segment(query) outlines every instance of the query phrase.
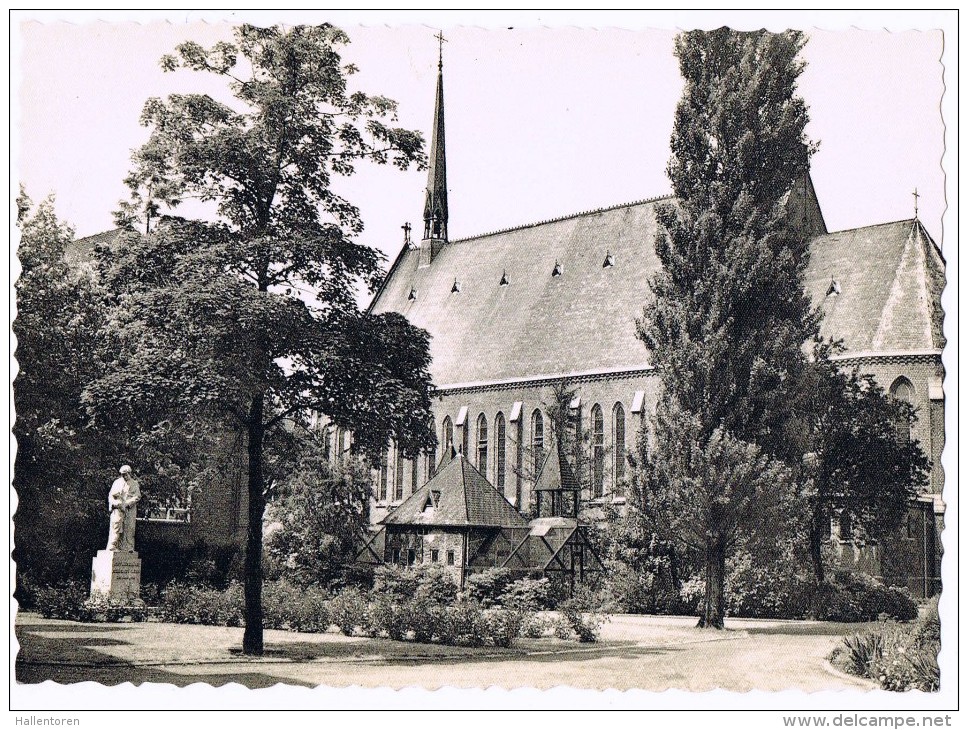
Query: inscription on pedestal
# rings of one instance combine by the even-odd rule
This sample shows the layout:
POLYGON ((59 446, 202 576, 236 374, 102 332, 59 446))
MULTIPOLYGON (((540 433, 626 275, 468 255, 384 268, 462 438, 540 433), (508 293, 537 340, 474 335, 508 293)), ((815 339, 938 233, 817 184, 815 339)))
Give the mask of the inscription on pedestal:
POLYGON ((141 562, 136 552, 100 550, 93 560, 92 569, 91 596, 99 595, 109 600, 127 602, 140 599, 140 584, 141 562))

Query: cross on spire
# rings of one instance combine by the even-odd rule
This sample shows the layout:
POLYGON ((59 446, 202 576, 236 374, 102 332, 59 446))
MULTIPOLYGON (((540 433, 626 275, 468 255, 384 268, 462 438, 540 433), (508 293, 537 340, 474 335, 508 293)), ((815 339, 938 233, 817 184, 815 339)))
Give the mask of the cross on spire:
POLYGON ((438 40, 439 46, 439 68, 442 69, 442 51, 443 43, 448 41, 443 35, 441 30, 439 30, 437 35, 433 36, 438 40))
POLYGON ((913 192, 914 202, 914 217, 916 221, 918 218, 918 199, 920 196, 916 187, 913 192))

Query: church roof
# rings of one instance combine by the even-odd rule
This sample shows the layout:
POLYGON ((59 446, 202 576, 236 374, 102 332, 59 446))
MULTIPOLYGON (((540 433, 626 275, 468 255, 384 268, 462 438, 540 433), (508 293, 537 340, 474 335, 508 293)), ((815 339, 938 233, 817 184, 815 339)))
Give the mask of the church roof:
POLYGON ((645 277, 659 266, 653 247, 656 201, 649 201, 451 242, 441 247, 430 265, 419 269, 419 249, 403 250, 373 305, 373 312, 397 311, 431 334, 432 375, 438 388, 463 383, 581 372, 596 369, 637 369, 649 365, 644 347, 635 337, 635 317, 640 315, 648 288, 645 277), (603 266, 609 254, 614 264, 603 266), (506 286, 500 283, 506 271, 506 286))
MULTIPOLYGON (((373 312, 397 311, 431 334, 432 375, 438 387, 586 373, 643 369, 651 365, 644 344, 636 338, 635 322, 650 294, 648 280, 660 265, 654 250, 656 206, 670 198, 658 198, 450 242, 442 247, 428 267, 419 267, 419 249, 403 249, 372 305, 373 312)), ((805 284, 814 302, 825 310, 822 334, 842 338, 849 353, 935 350, 941 346, 940 292, 944 279, 944 263, 937 248, 921 224, 910 220, 815 236, 805 284), (832 278, 839 286, 839 295, 827 296, 832 278)))
POLYGON ((820 305, 824 314, 822 334, 843 339, 848 355, 940 350, 944 344, 940 299, 945 280, 944 261, 938 248, 918 220, 905 220, 832 233, 814 239, 811 246, 811 261, 805 284, 814 302, 820 305))
POLYGON ((457 454, 448 459, 446 455, 434 476, 380 522, 384 525, 418 525, 504 527, 525 527, 528 523, 515 509, 462 454, 457 454))
POLYGON ((75 266, 93 262, 95 250, 98 245, 111 246, 125 229, 117 228, 111 230, 74 240, 65 249, 65 258, 70 265, 75 266))

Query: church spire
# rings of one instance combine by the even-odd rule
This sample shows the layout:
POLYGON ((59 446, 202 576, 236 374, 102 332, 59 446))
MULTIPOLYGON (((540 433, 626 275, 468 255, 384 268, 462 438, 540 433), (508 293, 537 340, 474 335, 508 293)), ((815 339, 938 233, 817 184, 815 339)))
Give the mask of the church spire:
POLYGON ((440 32, 436 36, 439 42, 439 59, 435 109, 430 154, 424 213, 425 226, 423 240, 441 244, 447 241, 448 206, 447 197, 443 81, 442 72, 442 44, 446 40, 440 32))

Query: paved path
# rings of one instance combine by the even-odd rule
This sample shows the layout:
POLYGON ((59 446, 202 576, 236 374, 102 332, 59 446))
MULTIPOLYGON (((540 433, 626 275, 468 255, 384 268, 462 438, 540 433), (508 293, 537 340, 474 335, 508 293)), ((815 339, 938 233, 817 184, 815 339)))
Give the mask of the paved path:
POLYGON ((90 624, 44 619, 34 614, 20 614, 15 628, 21 647, 17 660, 17 680, 24 683, 97 681, 103 684, 161 682, 182 686, 196 682, 220 685, 234 681, 255 689, 276 684, 381 687, 519 687, 637 688, 659 691, 669 688, 698 691, 720 688, 736 691, 799 689, 806 691, 873 688, 867 681, 834 673, 824 659, 842 636, 860 627, 837 624, 746 620, 728 621, 726 632, 694 629, 694 619, 675 617, 616 616, 604 627, 599 644, 586 645, 549 638, 521 641, 512 649, 469 649, 343 636, 266 631, 266 656, 252 659, 239 654, 243 629, 154 623, 90 624))

